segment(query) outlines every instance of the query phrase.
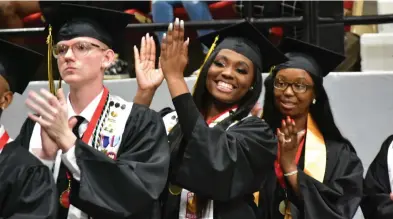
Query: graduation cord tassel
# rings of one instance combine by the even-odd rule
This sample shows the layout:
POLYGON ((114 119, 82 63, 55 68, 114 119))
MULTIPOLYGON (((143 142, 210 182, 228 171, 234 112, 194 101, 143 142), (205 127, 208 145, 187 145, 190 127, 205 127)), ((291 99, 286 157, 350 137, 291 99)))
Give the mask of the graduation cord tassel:
MULTIPOLYGON (((196 85, 199 78, 200 73, 202 69, 206 63, 211 54, 214 50, 216 46, 217 42, 219 38, 219 35, 217 35, 206 56, 205 57, 204 61, 200 68, 198 72, 197 81, 196 79, 195 85, 196 85)), ((194 85, 193 92, 194 94, 195 88, 195 87, 194 85)))
MULTIPOLYGON (((52 27, 53 26, 49 25, 49 33, 46 42, 48 46, 47 57, 48 55, 47 66, 48 76, 49 88, 50 92, 55 95, 56 94, 56 90, 53 75, 52 59, 53 45, 52 27)), ((60 77, 58 88, 61 88, 61 79, 60 77)))

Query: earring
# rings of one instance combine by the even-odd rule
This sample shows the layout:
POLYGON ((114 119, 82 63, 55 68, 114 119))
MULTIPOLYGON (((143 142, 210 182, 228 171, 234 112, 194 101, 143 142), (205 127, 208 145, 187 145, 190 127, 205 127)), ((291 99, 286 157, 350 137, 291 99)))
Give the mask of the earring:
POLYGON ((249 90, 253 90, 254 89, 252 85, 249 90))
POLYGON ((312 103, 315 104, 316 103, 316 99, 313 99, 312 103))

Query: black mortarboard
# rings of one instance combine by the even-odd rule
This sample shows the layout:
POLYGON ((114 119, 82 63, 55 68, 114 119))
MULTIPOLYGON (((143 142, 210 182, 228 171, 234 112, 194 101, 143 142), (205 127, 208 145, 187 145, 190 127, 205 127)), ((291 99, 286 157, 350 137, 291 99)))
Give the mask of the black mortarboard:
POLYGON ((1 39, 0 40, 0 75, 3 76, 8 83, 11 91, 16 93, 22 94, 28 85, 42 61, 43 55, 27 48, 22 47, 1 39))
POLYGON ((215 50, 220 49, 230 49, 235 51, 245 56, 251 60, 262 72, 268 72, 273 65, 284 62, 288 59, 265 37, 250 23, 247 21, 245 21, 240 23, 224 28, 215 32, 210 33, 199 38, 200 41, 208 47, 209 47, 214 43, 216 36, 219 36, 215 50))
POLYGON ((102 42, 111 48, 115 41, 123 34, 128 23, 130 23, 132 17, 128 14, 120 11, 75 4, 63 3, 62 4, 53 6, 54 10, 46 10, 47 12, 44 16, 46 23, 51 25, 54 43, 56 43, 62 40, 69 40, 76 37, 89 37, 94 38, 102 42))
POLYGON ((284 53, 288 58, 290 60, 278 66, 277 65, 277 70, 285 68, 297 68, 305 70, 309 73, 321 78, 325 77, 327 75, 337 67, 345 58, 345 56, 318 46, 294 39, 290 38, 284 38, 279 46, 280 51, 284 53))

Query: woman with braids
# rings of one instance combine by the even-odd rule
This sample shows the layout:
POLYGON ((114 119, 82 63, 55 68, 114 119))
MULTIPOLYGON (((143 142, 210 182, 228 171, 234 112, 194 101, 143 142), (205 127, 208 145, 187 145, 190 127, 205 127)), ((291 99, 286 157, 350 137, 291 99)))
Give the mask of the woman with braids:
POLYGON ((277 66, 265 81, 266 90, 263 114, 263 118, 276 133, 279 140, 279 146, 277 159, 275 163, 275 173, 266 182, 260 192, 260 208, 261 218, 272 219, 345 219, 352 218, 358 208, 362 195, 362 181, 363 169, 362 164, 350 142, 342 136, 334 121, 328 98, 323 86, 323 78, 339 64, 341 63, 344 57, 333 52, 299 41, 287 38, 282 43, 279 48, 284 52, 289 60, 277 66))
POLYGON ((139 87, 134 102, 149 105, 156 89, 165 77, 175 110, 165 109, 161 111, 168 132, 171 150, 171 165, 167 188, 161 196, 163 208, 163 218, 168 219, 188 218, 247 219, 256 218, 257 209, 254 201, 253 192, 257 191, 269 172, 273 173, 273 165, 277 149, 277 139, 267 124, 259 118, 249 115, 260 95, 262 88, 261 72, 272 65, 287 60, 281 53, 248 22, 240 23, 202 37, 201 42, 207 45, 212 45, 195 85, 193 94, 190 93, 183 77, 183 72, 188 61, 188 39, 184 41, 184 23, 176 19, 175 23, 170 25, 161 45, 160 68, 155 70, 155 46, 151 37, 147 36, 142 39, 141 53, 135 48, 137 78, 139 87))

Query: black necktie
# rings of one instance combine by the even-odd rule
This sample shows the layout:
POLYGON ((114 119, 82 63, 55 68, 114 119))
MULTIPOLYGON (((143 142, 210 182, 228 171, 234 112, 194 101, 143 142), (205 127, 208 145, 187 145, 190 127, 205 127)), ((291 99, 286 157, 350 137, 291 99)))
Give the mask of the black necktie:
POLYGON ((72 131, 78 139, 79 138, 80 138, 79 132, 79 128, 81 124, 85 121, 85 118, 81 116, 75 116, 76 120, 77 118, 77 122, 76 124, 72 130, 72 131))
MULTIPOLYGON (((61 163, 57 180, 57 187, 59 195, 59 196, 68 188, 68 184, 67 173, 66 173, 68 170, 62 161, 61 163)), ((77 122, 76 124, 73 128, 72 131, 78 139, 80 138, 79 131, 79 126, 86 120, 81 116, 75 116, 76 120, 77 118, 77 122)), ((62 207, 59 203, 59 207, 57 219, 67 219, 69 209, 62 207)))

